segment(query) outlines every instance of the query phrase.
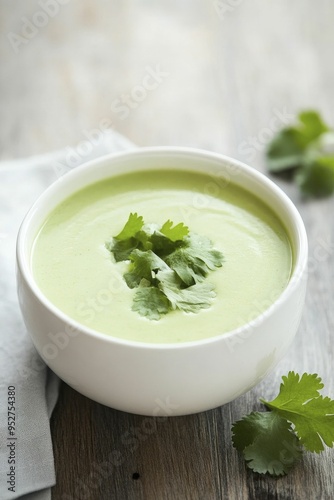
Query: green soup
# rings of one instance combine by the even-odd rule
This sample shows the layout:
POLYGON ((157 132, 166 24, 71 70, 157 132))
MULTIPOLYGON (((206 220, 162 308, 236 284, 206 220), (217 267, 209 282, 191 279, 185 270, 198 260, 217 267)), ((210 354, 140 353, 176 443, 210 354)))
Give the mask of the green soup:
POLYGON ((191 172, 161 170, 120 175, 89 186, 79 191, 56 207, 47 217, 36 237, 32 255, 32 268, 35 279, 45 296, 62 311, 75 320, 104 334, 135 341, 160 343, 193 341, 219 335, 244 324, 258 316, 275 301, 287 285, 291 274, 293 260, 291 246, 285 228, 273 211, 252 194, 232 184, 222 185, 212 177, 191 172), (195 314, 174 310, 157 321, 150 320, 131 310, 135 290, 128 288, 122 276, 129 266, 127 262, 116 262, 104 243, 121 231, 131 211, 144 216, 145 223, 163 224, 168 218, 176 223, 184 222, 192 232, 207 236, 224 255, 224 264, 206 278, 215 288, 216 296, 211 307, 195 314))

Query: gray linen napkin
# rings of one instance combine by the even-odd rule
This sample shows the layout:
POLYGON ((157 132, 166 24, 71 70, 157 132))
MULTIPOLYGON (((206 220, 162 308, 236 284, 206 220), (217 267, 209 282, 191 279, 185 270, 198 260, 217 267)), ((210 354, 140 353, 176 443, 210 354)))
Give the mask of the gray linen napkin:
POLYGON ((55 484, 55 476, 53 454, 49 420, 57 400, 58 395, 59 379, 46 366, 37 354, 27 333, 20 314, 16 293, 15 272, 15 242, 20 223, 28 209, 42 191, 60 176, 80 164, 107 153, 119 151, 133 147, 129 141, 113 131, 108 130, 95 135, 92 140, 81 143, 75 148, 70 148, 46 155, 33 157, 28 159, 0 162, 0 500, 23 498, 27 500, 49 500, 51 496, 51 486, 55 484))

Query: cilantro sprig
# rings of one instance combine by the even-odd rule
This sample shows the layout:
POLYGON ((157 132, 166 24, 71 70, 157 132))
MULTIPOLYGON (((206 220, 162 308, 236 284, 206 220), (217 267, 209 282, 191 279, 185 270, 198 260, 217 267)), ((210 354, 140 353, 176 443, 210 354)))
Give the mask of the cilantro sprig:
POLYGON ((304 450, 319 453, 324 450, 324 446, 333 447, 334 441, 334 400, 322 396, 319 391, 324 387, 320 377, 316 374, 309 374, 305 373, 301 376, 291 371, 287 376, 283 376, 278 396, 270 402, 260 399, 271 412, 253 412, 233 424, 232 430, 234 447, 242 452, 249 468, 256 472, 263 474, 268 473, 275 476, 286 474, 301 457, 304 450))
POLYGON ((324 123, 321 117, 315 110, 302 111, 298 116, 298 121, 295 126, 289 126, 284 128, 273 138, 268 147, 266 153, 268 169, 273 173, 279 175, 290 173, 292 178, 295 180, 304 195, 318 197, 331 195, 334 191, 334 130, 324 123))
POLYGON ((196 313, 203 309, 210 307, 215 296, 213 285, 204 281, 210 271, 222 266, 223 256, 221 252, 213 248, 212 243, 208 238, 189 232, 189 228, 182 223, 174 225, 172 221, 168 220, 160 227, 154 224, 145 224, 143 218, 136 213, 131 213, 121 232, 106 244, 107 249, 112 253, 116 262, 125 261, 130 261, 128 270, 123 276, 129 288, 136 289, 132 309, 150 320, 159 320, 162 316, 172 310, 178 309, 188 313, 196 313))

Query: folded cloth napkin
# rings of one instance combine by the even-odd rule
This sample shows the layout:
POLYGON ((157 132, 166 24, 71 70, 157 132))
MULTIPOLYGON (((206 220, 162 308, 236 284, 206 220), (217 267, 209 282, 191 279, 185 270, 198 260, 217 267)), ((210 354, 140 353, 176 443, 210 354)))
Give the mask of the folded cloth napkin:
POLYGON ((48 369, 35 350, 24 326, 20 313, 16 294, 15 271, 15 244, 18 228, 27 210, 43 190, 60 176, 80 164, 104 154, 120 151, 134 147, 128 140, 110 129, 93 136, 91 141, 83 141, 77 147, 27 159, 0 162, 0 361, 0 500, 23 498, 27 500, 51 500, 51 486, 55 484, 55 476, 53 454, 49 420, 57 400, 59 383, 58 377, 48 369))

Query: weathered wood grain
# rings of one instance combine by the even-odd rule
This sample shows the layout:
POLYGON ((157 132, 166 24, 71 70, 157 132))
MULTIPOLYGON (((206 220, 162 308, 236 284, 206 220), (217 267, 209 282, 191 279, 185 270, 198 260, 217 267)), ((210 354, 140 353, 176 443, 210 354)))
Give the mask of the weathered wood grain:
MULTIPOLYGON (((329 0, 314 2, 310 0, 225 1, 156 0, 116 1, 70 0, 15 53, 8 38, 10 32, 21 34, 24 16, 31 20, 41 8, 38 1, 1 0, 0 85, 1 126, 0 153, 2 158, 19 157, 77 144, 107 122, 139 145, 185 145, 210 149, 234 156, 264 171, 263 153, 265 144, 276 128, 289 120, 300 108, 316 107, 334 124, 333 87, 334 4, 329 0), (154 90, 148 90, 142 101, 132 100, 127 112, 120 113, 119 105, 143 80, 148 71, 163 72, 154 90)), ((231 444, 231 423, 259 406, 258 396, 272 397, 276 393, 281 375, 290 370, 317 372, 324 378, 327 393, 334 398, 334 332, 334 247, 334 200, 303 202, 293 185, 278 181, 296 203, 305 221, 310 241, 310 272, 307 299, 301 327, 292 348, 273 374, 246 395, 223 407, 202 414, 159 421, 122 413, 96 404, 64 385, 52 421, 52 427, 58 482, 53 492, 53 500, 78 499, 102 500, 249 499, 330 499, 334 497, 334 451, 328 450, 320 456, 308 454, 286 478, 274 479, 252 474, 231 444)))

